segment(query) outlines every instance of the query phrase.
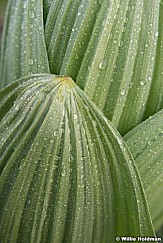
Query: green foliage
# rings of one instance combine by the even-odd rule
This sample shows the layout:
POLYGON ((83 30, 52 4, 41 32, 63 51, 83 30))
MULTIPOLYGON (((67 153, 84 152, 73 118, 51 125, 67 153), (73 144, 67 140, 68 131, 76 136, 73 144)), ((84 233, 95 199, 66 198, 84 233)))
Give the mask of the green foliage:
POLYGON ((58 77, 50 75, 25 78, 27 79, 15 82, 14 94, 10 86, 2 91, 6 94, 1 96, 0 115, 7 106, 5 114, 1 117, 0 134, 3 139, 0 146, 1 166, 1 184, 0 188, 1 200, 1 224, 0 233, 2 242, 7 242, 10 238, 14 242, 18 241, 39 242, 100 242, 114 242, 115 235, 152 235, 152 228, 144 195, 134 162, 126 146, 118 133, 111 124, 70 78, 58 77), (7 107, 9 103, 11 108, 7 107))
POLYGON ((1 88, 5 86, 11 82, 21 77, 36 73, 45 73, 49 72, 49 66, 45 44, 44 30, 43 21, 43 6, 41 0, 30 2, 32 1, 13 0, 9 0, 6 12, 5 26, 2 39, 1 50, 0 76, 1 81, 0 86, 1 88))
POLYGON ((162 41, 163 33, 163 1, 129 0, 125 1, 117 0, 113 1, 105 0, 100 1, 72 0, 25 0, 8 0, 1 47, 0 70, 0 132, 1 137, 0 146, 0 238, 2 242, 37 242, 67 243, 86 242, 90 243, 97 242, 115 242, 115 236, 154 236, 153 223, 156 231, 163 223, 163 199, 162 129, 163 65, 163 45, 162 41))
POLYGON ((155 228, 155 229, 159 229, 162 224, 163 220, 163 167, 162 165, 163 151, 162 147, 163 143, 163 123, 162 125, 163 117, 163 109, 142 123, 137 126, 130 132, 124 136, 124 140, 125 140, 134 158, 140 174, 142 179, 143 184, 147 197, 151 214, 155 228))

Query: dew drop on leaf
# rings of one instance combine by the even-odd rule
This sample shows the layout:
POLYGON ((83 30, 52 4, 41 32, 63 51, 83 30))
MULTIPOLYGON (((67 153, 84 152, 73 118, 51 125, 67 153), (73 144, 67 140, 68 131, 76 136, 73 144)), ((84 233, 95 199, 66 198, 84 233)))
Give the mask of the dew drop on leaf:
POLYGON ((122 90, 121 91, 121 95, 124 96, 126 92, 124 89, 122 90))
POLYGON ((75 59, 78 60, 79 58, 79 56, 76 52, 75 57, 75 59))
POLYGON ((63 178, 66 174, 64 170, 61 174, 61 175, 63 178))
POLYGON ((122 141, 120 137, 117 137, 118 144, 121 145, 122 145, 122 141))
POLYGON ((143 86, 147 83, 146 82, 143 78, 141 81, 140 79, 140 85, 143 86))
POLYGON ((155 36, 156 37, 158 37, 159 33, 160 32, 156 31, 155 36))
POLYGON ((107 68, 107 60, 101 60, 99 64, 99 69, 101 69, 102 70, 107 68))
POLYGON ((75 112, 74 116, 74 120, 78 119, 77 118, 77 114, 75 112))
POLYGON ((42 25, 41 23, 38 27, 39 30, 41 31, 43 28, 42 29, 42 25))
POLYGON ((33 59, 32 58, 28 58, 28 63, 29 65, 33 65, 33 59))
POLYGON ((58 130, 56 130, 58 129, 54 130, 53 135, 56 136, 58 135, 58 130))
POLYGON ((35 16, 34 10, 29 10, 29 18, 33 19, 35 16))

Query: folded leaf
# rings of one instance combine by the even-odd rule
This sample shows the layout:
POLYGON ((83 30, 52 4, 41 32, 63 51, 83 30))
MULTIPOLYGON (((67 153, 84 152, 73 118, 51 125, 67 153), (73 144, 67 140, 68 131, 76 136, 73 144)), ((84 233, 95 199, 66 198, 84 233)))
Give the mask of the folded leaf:
POLYGON ((144 189, 146 193, 151 214, 154 225, 157 231, 163 223, 163 162, 163 121, 163 110, 162 110, 151 117, 144 122, 139 125, 124 136, 124 138, 134 158, 140 174, 143 184, 144 189))
POLYGON ((50 8, 52 4, 53 3, 57 1, 58 0, 43 0, 43 6, 44 20, 46 23, 46 19, 49 12, 50 8))
POLYGON ((49 72, 49 67, 46 50, 45 43, 44 35, 43 16, 43 9, 42 0, 34 1, 28 0, 24 1, 20 0, 10 0, 8 3, 8 7, 7 9, 3 36, 1 50, 0 76, 0 86, 1 88, 5 86, 11 82, 23 76, 36 73, 45 73, 49 72))
POLYGON ((60 1, 58 0, 53 3, 50 8, 47 18, 45 29, 46 43, 47 47, 51 73, 60 74, 65 74, 70 76, 75 79, 78 73, 85 51, 87 47, 94 24, 96 19, 96 15, 100 5, 98 1, 90 0, 91 1, 83 0, 76 0, 60 1))
POLYGON ((115 242, 115 236, 131 235, 136 236, 150 236, 154 235, 143 189, 133 160, 122 138, 112 125, 73 81, 67 77, 57 77, 53 75, 40 75, 27 78, 15 82, 0 92, 0 168, 0 236, 3 243, 11 240, 15 242, 58 242, 82 243, 87 242, 97 243, 106 242, 115 242))
POLYGON ((161 0, 160 3, 159 22, 159 28, 157 33, 156 31, 156 35, 158 35, 157 50, 156 56, 155 59, 155 65, 152 79, 152 83, 146 109, 144 116, 144 118, 148 118, 149 116, 154 114, 161 109, 163 109, 163 65, 163 0, 161 0))
POLYGON ((121 134, 124 134, 142 121, 149 93, 154 68, 158 35, 159 9, 159 0, 153 1, 135 0, 129 1, 114 0, 109 6, 109 1, 103 1, 97 17, 89 43, 85 53, 77 79, 77 83, 94 102, 97 106, 103 110, 106 115, 113 123, 117 127, 121 134))

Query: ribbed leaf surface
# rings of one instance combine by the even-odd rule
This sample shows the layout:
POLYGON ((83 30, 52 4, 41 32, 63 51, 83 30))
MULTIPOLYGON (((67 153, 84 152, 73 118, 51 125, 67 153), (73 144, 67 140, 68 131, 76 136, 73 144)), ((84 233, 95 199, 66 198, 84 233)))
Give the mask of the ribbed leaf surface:
POLYGON ((0 218, 1 222, 0 231, 1 242, 9 242, 12 238, 12 242, 47 242, 60 243, 65 242, 78 243, 89 242, 87 243, 115 242, 115 236, 131 235, 136 236, 153 236, 153 231, 143 190, 134 162, 122 138, 110 123, 96 107, 75 84, 69 77, 58 77, 51 75, 39 75, 17 81, 0 92, 0 181, 0 218))
POLYGON ((145 118, 149 117, 149 116, 154 114, 158 111, 163 108, 163 0, 160 0, 159 22, 159 26, 158 33, 156 31, 156 35, 158 35, 157 50, 155 61, 155 65, 152 79, 152 83, 149 96, 145 114, 144 117, 145 118))
POLYGON ((45 43, 44 35, 43 16, 43 7, 42 0, 35 1, 29 0, 24 1, 20 0, 9 0, 7 9, 3 36, 2 41, 1 52, 0 75, 0 86, 1 88, 5 86, 12 81, 13 81, 26 75, 38 73, 45 73, 49 71, 49 67, 46 50, 45 43))
POLYGON ((124 134, 142 121, 149 93, 155 62, 158 35, 159 11, 159 0, 155 1, 149 1, 137 0, 128 1, 114 0, 110 6, 108 1, 103 1, 101 8, 99 11, 98 15, 88 47, 85 53, 77 79, 77 84, 79 84, 95 103, 100 107, 122 134, 124 134))
POLYGON ((58 0, 43 0, 43 6, 44 12, 43 10, 44 14, 44 20, 46 23, 46 19, 49 12, 50 8, 53 2, 54 4, 54 2, 58 0))
POLYGON ((96 19, 96 15, 100 5, 98 1, 90 0, 64 0, 60 1, 54 1, 49 10, 45 27, 45 31, 46 41, 51 72, 57 74, 65 74, 70 76, 75 79, 78 73, 85 51, 88 44, 93 27, 96 19))
POLYGON ((124 138, 134 158, 138 168, 143 184, 146 193, 151 214, 155 228, 157 231, 163 222, 163 110, 162 110, 156 114, 145 121, 132 130, 127 134, 126 134, 124 138))

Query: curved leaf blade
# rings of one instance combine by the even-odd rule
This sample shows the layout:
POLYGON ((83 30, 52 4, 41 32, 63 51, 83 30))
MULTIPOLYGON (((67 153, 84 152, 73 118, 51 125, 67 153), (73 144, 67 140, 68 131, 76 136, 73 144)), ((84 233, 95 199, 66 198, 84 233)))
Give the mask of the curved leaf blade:
POLYGON ((45 29, 46 43, 47 47, 50 66, 51 73, 70 76, 75 79, 78 73, 85 51, 87 47, 94 24, 96 19, 96 15, 100 6, 98 2, 93 0, 89 1, 85 0, 81 0, 75 1, 70 0, 68 1, 55 1, 53 5, 52 4, 48 14, 45 29))
POLYGON ((145 192, 147 196, 149 206, 153 222, 156 230, 162 225, 163 221, 163 166, 162 162, 163 154, 162 146, 163 142, 163 123, 162 125, 163 117, 163 110, 160 111, 142 123, 137 126, 132 130, 124 136, 124 138, 134 158, 140 174, 145 192))
POLYGON ((80 242, 115 242, 115 235, 130 235, 134 236, 141 235, 154 235, 152 226, 144 193, 135 164, 122 138, 113 126, 75 83, 69 77, 57 77, 53 75, 41 75, 39 76, 30 76, 28 82, 26 79, 15 82, 11 86, 16 85, 14 90, 9 86, 0 92, 0 96, 2 107, 7 106, 0 123, 0 133, 2 138, 0 146, 0 206, 0 217, 1 221, 0 232, 2 241, 8 241, 11 237, 13 241, 24 240, 31 242, 80 242))
POLYGON ((77 79, 77 83, 95 103, 99 108, 103 110, 105 114, 113 123, 121 134, 124 134, 142 121, 145 110, 150 88, 155 61, 159 16, 159 1, 150 2, 141 0, 137 1, 122 1, 118 0, 112 2, 110 7, 108 1, 103 2, 98 14, 97 20, 94 27, 88 47, 85 53, 77 79))
POLYGON ((156 35, 158 35, 157 50, 156 56, 155 59, 155 66, 152 79, 152 83, 149 95, 145 113, 144 115, 144 119, 145 119, 159 111, 159 110, 163 108, 163 81, 162 83, 163 77, 163 13, 163 1, 161 0, 160 2, 159 21, 159 28, 157 33, 156 31, 156 35))
POLYGON ((49 73, 49 67, 46 49, 44 36, 43 15, 43 6, 41 0, 32 2, 29 0, 27 1, 15 0, 13 1, 9 1, 8 6, 8 10, 6 13, 6 21, 1 49, 0 79, 0 87, 2 88, 13 81, 17 79, 30 74, 41 73, 49 73))

